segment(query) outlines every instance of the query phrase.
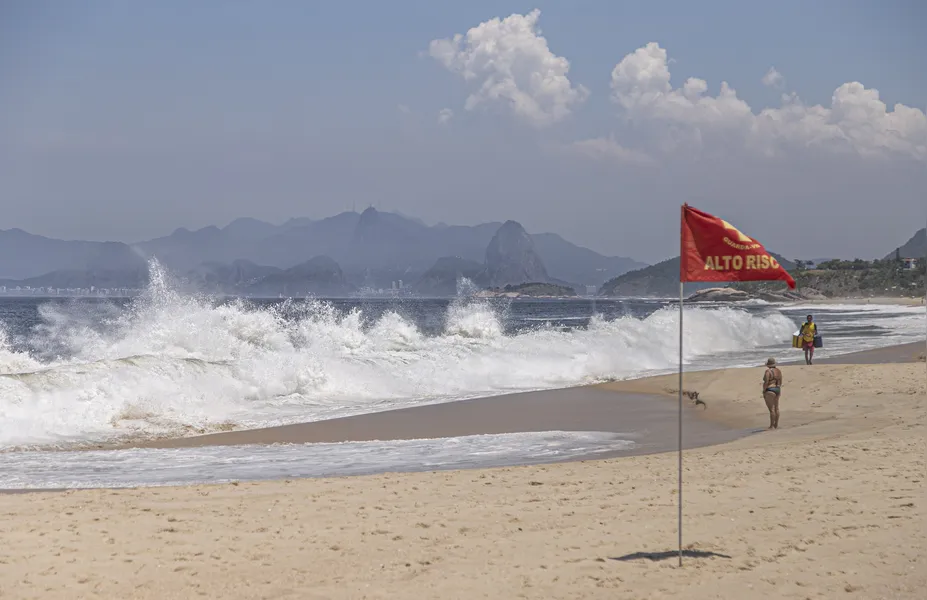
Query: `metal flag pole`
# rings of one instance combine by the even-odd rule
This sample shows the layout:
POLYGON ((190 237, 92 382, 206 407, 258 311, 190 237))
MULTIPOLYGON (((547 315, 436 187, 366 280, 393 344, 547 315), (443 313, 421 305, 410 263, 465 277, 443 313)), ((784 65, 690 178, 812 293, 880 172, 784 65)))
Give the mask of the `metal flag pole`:
POLYGON ((684 282, 680 279, 680 292, 679 335, 679 383, 678 406, 678 563, 681 568, 683 555, 682 544, 682 520, 683 510, 682 487, 682 441, 683 391, 683 315, 684 293, 684 282))
POLYGON ((679 366, 678 399, 678 517, 678 566, 682 566, 683 551, 682 546, 682 518, 683 514, 682 481, 682 446, 683 390, 683 318, 684 296, 684 284, 683 267, 685 263, 685 252, 686 212, 687 204, 684 203, 681 208, 680 233, 680 268, 679 301, 679 366))

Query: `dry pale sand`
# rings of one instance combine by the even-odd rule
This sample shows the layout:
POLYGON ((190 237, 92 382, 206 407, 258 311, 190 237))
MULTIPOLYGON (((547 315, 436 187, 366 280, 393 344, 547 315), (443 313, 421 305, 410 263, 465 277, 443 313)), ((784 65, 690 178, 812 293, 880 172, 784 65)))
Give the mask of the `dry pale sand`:
MULTIPOLYGON (((685 453, 685 542, 689 554, 682 568, 660 554, 676 548, 676 455, 672 453, 544 466, 191 487, 0 495, 0 599, 338 598, 693 598, 922 598, 927 581, 925 559, 925 364, 785 366, 781 429, 685 453)), ((735 425, 763 426, 766 418, 759 394, 761 369, 691 373, 684 387, 698 390, 709 405, 702 418, 718 418, 735 425)), ((609 389, 662 393, 675 387, 673 376, 605 386, 609 389)))

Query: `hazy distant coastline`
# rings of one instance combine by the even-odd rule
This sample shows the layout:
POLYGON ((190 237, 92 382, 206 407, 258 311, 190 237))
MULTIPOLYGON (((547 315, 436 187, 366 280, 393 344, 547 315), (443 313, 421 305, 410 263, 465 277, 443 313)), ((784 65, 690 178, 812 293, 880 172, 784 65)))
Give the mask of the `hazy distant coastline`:
MULTIPOLYGON (((0 296, 59 297, 133 297, 146 288, 150 279, 150 261, 155 260, 183 288, 212 295, 256 298, 339 297, 349 298, 453 297, 462 293, 513 298, 526 297, 675 297, 678 293, 678 256, 650 266, 627 257, 601 255, 552 233, 530 234, 516 221, 468 226, 426 225, 415 219, 370 208, 361 213, 347 212, 320 220, 292 219, 279 226, 249 218, 235 220, 224 228, 208 227, 193 231, 181 228, 166 236, 134 244, 54 240, 16 229, 0 230, 0 275, 0 296)), ((884 258, 871 261, 800 261, 772 253, 800 284, 797 295, 787 296, 783 283, 740 284, 733 286, 754 298, 785 302, 875 297, 916 297, 923 294, 927 232, 923 229, 884 258)), ((719 284, 697 283, 685 286, 690 294, 719 284)))
POLYGON ((26 289, 29 294, 62 295, 56 290, 75 290, 68 295, 88 295, 91 290, 141 290, 148 284, 148 261, 155 258, 173 276, 191 286, 207 293, 267 297, 308 295, 383 296, 411 294, 421 296, 454 296, 460 279, 470 280, 479 289, 534 283, 562 285, 582 294, 612 277, 647 264, 626 257, 606 256, 572 243, 553 233, 528 234, 517 221, 486 223, 474 226, 426 225, 415 219, 370 208, 361 213, 347 212, 320 220, 292 219, 279 226, 252 219, 238 219, 223 228, 209 227, 194 231, 179 228, 172 235, 132 244, 54 240, 15 229, 0 231, 0 293, 26 289))

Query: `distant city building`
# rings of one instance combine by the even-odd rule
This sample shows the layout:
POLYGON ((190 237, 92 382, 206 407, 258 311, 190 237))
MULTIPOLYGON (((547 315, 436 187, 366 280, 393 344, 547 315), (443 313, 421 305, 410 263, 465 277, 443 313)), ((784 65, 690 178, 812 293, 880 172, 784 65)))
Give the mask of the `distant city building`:
POLYGON ((912 270, 917 267, 918 259, 916 258, 903 258, 901 260, 903 265, 903 269, 908 270, 912 270))
POLYGON ((66 288, 17 286, 13 287, 5 286, 0 286, 0 295, 5 296, 40 297, 55 296, 78 297, 131 297, 139 295, 142 290, 133 288, 98 288, 94 286, 87 288, 66 288))

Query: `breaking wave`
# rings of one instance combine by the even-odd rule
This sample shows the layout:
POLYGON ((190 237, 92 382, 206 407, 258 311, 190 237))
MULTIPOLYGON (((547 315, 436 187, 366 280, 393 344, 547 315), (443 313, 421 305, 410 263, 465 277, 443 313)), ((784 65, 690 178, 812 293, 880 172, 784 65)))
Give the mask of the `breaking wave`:
MULTIPOLYGON (((368 319, 360 309, 341 311, 328 302, 313 300, 288 301, 271 306, 257 306, 244 300, 226 301, 181 293, 161 267, 153 261, 149 289, 125 306, 42 304, 39 323, 16 349, 0 328, 0 447, 79 441, 99 441, 129 435, 171 435, 307 421, 476 396, 577 385, 671 369, 678 359, 678 309, 660 309, 645 318, 626 316, 610 320, 593 317, 587 327, 568 330, 543 325, 513 334, 504 332, 504 316, 489 303, 463 294, 448 306, 441 332, 429 335, 395 311, 368 319)), ((795 324, 782 314, 752 315, 735 307, 685 309, 686 359, 771 345, 788 340, 795 324)))

